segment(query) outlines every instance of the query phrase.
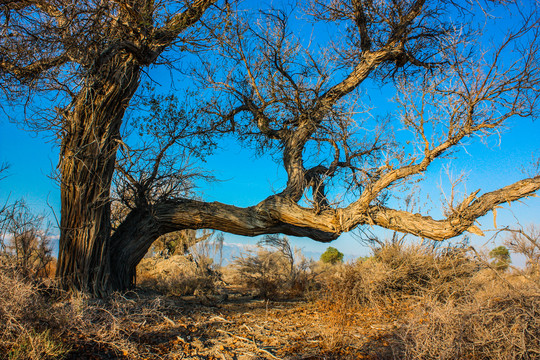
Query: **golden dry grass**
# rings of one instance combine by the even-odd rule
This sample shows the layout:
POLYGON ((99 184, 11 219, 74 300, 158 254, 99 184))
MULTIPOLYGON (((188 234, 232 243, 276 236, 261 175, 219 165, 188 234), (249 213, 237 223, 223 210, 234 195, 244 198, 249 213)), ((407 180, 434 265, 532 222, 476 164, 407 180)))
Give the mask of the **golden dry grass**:
MULTIPOLYGON (((198 296, 179 296, 170 290, 179 288, 169 285, 196 274, 192 261, 174 259, 157 266, 142 271, 155 289, 115 295, 106 300, 91 299, 81 295, 65 294, 53 288, 41 289, 13 273, 0 272, 0 316, 7 321, 0 322, 0 352, 7 359, 315 359, 534 359, 539 357, 540 301, 539 280, 518 274, 494 272, 463 252, 444 255, 424 248, 407 247, 381 249, 372 258, 345 265, 318 265, 312 269, 311 280, 316 286, 296 299, 266 300, 239 292, 246 284, 232 282, 243 277, 235 275, 242 268, 232 267, 227 269, 227 285, 219 284, 219 293, 229 295, 225 298, 199 291, 198 296), (150 281, 164 281, 163 293, 155 292, 156 286, 150 281), (178 263, 184 264, 180 271, 166 272, 168 266, 178 271, 178 263)), ((199 279, 196 284, 203 284, 208 280, 199 279)))

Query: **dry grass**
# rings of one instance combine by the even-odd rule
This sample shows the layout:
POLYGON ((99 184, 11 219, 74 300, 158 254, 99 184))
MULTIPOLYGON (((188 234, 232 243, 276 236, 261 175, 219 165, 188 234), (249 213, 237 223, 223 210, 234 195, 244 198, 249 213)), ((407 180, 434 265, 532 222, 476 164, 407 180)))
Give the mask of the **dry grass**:
MULTIPOLYGON (((380 250, 371 258, 344 265, 318 265, 307 272, 310 282, 318 282, 321 290, 310 290, 309 297, 312 301, 298 300, 258 300, 234 291, 239 288, 227 285, 228 299, 209 304, 194 296, 159 295, 142 291, 113 296, 105 301, 93 299, 80 295, 68 295, 53 289, 41 289, 13 272, 0 272, 0 316, 4 321, 0 322, 0 352, 7 359, 299 359, 534 359, 540 357, 540 293, 537 280, 519 274, 494 272, 461 251, 444 254, 420 247, 388 247, 380 250)), ((169 283, 164 280, 175 274, 188 277, 197 275, 193 263, 184 258, 181 267, 173 257, 151 269, 153 263, 147 262, 146 281, 159 283, 153 276, 161 276, 168 293, 192 293, 204 287, 202 280, 196 281, 196 286, 186 285, 181 278, 169 283)), ((302 279, 300 262, 293 267, 294 277, 283 266, 289 263, 275 255, 276 259, 270 269, 279 275, 273 287, 279 292, 292 291, 291 279, 302 279)), ((259 255, 261 261, 268 258, 259 255)))
POLYGON ((0 354, 5 354, 7 359, 52 359, 61 358, 68 350, 56 336, 52 336, 48 327, 49 322, 54 322, 53 314, 49 313, 49 309, 39 294, 37 286, 33 283, 26 281, 16 272, 1 270, 0 276, 0 354))
POLYGON ((494 286, 489 296, 485 291, 477 292, 478 296, 464 303, 433 301, 428 301, 417 307, 411 318, 399 332, 404 348, 405 358, 416 359, 457 359, 461 358, 482 359, 540 359, 540 293, 538 289, 494 286))
POLYGON ((443 299, 458 299, 462 301, 469 295, 472 277, 480 268, 478 263, 469 258, 465 252, 459 251, 442 254, 430 248, 416 245, 405 247, 390 245, 377 249, 373 257, 361 259, 351 264, 346 264, 335 267, 334 275, 326 279, 326 283, 323 292, 323 300, 331 302, 342 302, 351 307, 368 305, 375 307, 381 307, 406 298, 428 296, 443 299))
POLYGON ((221 280, 221 275, 212 265, 212 259, 205 257, 201 257, 195 259, 184 256, 175 255, 168 258, 155 257, 143 259, 137 268, 137 285, 141 287, 148 288, 158 291, 164 294, 180 296, 185 295, 192 295, 195 293, 214 293, 216 286, 221 280))
MULTIPOLYGON (((380 320, 378 325, 390 329, 380 340, 388 345, 371 354, 371 358, 384 359, 540 359, 540 289, 537 282, 519 274, 501 273, 485 267, 482 262, 469 256, 462 250, 442 253, 421 246, 386 246, 376 251, 373 257, 336 267, 334 276, 326 276, 322 297, 318 302, 337 327, 344 329, 359 314, 377 313, 380 320)), ((349 336, 342 330, 340 342, 344 343, 349 336)), ((336 342, 335 338, 329 337, 328 342, 336 342)))

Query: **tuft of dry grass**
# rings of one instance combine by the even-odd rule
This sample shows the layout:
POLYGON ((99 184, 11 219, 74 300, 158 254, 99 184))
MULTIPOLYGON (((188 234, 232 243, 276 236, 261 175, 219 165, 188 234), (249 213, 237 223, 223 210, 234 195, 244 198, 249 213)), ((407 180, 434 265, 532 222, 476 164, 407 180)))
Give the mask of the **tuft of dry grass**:
POLYGON ((55 321, 54 316, 40 295, 36 284, 24 279, 19 273, 2 269, 0 275, 0 353, 6 354, 6 359, 60 359, 69 350, 67 346, 64 346, 57 336, 51 335, 48 324, 55 321))

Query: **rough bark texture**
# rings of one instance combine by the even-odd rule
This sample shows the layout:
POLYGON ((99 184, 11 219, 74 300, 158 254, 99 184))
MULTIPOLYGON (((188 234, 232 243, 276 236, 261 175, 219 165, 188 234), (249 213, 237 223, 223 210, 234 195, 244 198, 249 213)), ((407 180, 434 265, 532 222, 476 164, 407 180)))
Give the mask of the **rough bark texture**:
POLYGON ((331 209, 320 211, 300 206, 293 201, 277 196, 273 196, 252 207, 240 208, 215 202, 207 203, 192 200, 172 201, 156 205, 151 215, 159 226, 167 231, 189 228, 197 229, 209 228, 245 236, 279 233, 295 236, 305 236, 321 242, 329 242, 360 225, 375 225, 440 241, 457 236, 473 226, 476 219, 484 215, 498 205, 532 195, 540 188, 540 175, 534 178, 522 180, 499 190, 487 193, 475 199, 469 204, 464 204, 460 211, 443 220, 435 220, 430 217, 379 206, 370 206, 366 212, 357 212, 354 206, 342 209, 331 209))
MULTIPOLYGON (((80 91, 73 100, 70 111, 65 114, 60 166, 61 172, 61 229, 57 275, 65 288, 84 291, 99 295, 109 294, 111 290, 126 289, 127 285, 132 283, 135 267, 153 241, 157 238, 156 231, 150 226, 140 233, 125 231, 130 225, 129 218, 118 234, 111 241, 111 223, 110 194, 120 136, 120 129, 125 111, 139 84, 141 67, 152 64, 163 51, 187 28, 197 22, 213 1, 198 0, 193 2, 184 12, 175 16, 162 28, 151 34, 136 28, 125 36, 133 40, 117 42, 101 52, 90 68, 80 91), (121 233, 125 234, 123 243, 129 242, 130 246, 118 247, 119 239, 121 233), (147 239, 143 246, 138 238, 147 239), (145 237, 145 232, 152 235, 145 237)), ((141 14, 126 7, 128 19, 138 26, 147 26, 147 23, 141 23, 139 17, 151 8, 140 8, 141 14)))
POLYGON ((98 294, 106 293, 109 287, 110 273, 110 236, 111 232, 110 213, 110 192, 122 119, 126 108, 138 85, 140 69, 132 59, 122 60, 120 68, 110 67, 107 77, 100 75, 79 97, 67 119, 68 127, 62 145, 61 176, 61 232, 57 273, 65 287, 87 291, 98 294))
MULTIPOLYGON (((136 210, 131 212, 115 232, 111 239, 111 265, 110 270, 111 284, 112 290, 124 290, 131 287, 134 284, 137 264, 141 261, 154 241, 161 235, 166 233, 149 210, 136 210)), ((183 230, 184 226, 178 226, 176 230, 183 230)))

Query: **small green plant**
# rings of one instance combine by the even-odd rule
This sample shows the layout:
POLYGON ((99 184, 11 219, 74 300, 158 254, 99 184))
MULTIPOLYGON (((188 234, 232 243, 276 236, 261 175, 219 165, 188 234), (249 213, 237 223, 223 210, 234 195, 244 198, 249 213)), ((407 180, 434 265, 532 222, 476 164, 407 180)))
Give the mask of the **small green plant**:
POLYGON ((502 271, 507 270, 511 261, 509 250, 504 246, 501 245, 491 250, 489 253, 490 258, 492 258, 492 264, 497 270, 502 271))
POLYGON ((340 252, 340 251, 333 247, 328 247, 325 252, 321 255, 320 260, 324 263, 336 264, 339 263, 343 262, 343 260, 344 254, 340 252))
POLYGON ((29 359, 63 359, 70 349, 60 342, 56 340, 50 335, 49 330, 46 330, 42 332, 38 332, 32 330, 27 333, 23 333, 8 352, 6 357, 10 360, 29 359))

